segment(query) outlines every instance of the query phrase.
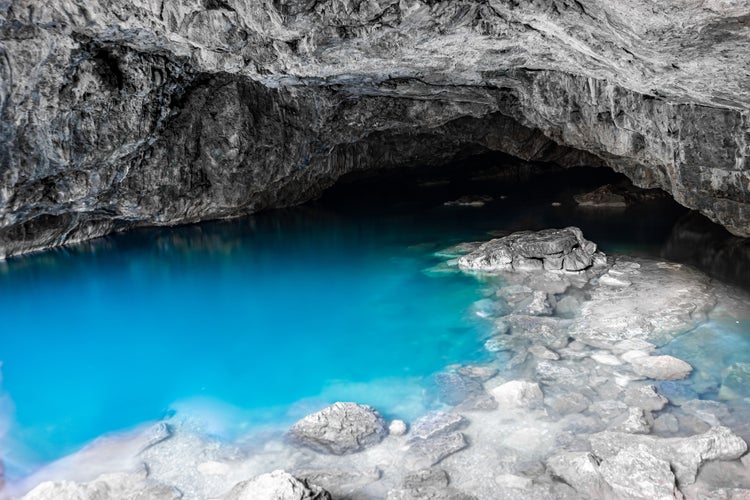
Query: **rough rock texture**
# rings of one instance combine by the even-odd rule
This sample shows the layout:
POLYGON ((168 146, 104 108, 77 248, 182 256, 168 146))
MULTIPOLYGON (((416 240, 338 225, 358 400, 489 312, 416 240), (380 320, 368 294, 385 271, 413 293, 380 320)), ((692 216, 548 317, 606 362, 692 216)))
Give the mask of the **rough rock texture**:
POLYGON ((237 484, 232 490, 222 497, 222 500, 250 500, 263 499, 286 500, 331 500, 330 494, 321 488, 298 479, 286 472, 278 470, 237 484))
POLYGON ((459 267, 466 270, 489 271, 513 271, 536 270, 559 271, 579 271, 589 268, 598 260, 603 261, 604 255, 596 252, 596 244, 585 239, 580 229, 574 226, 562 229, 547 229, 534 232, 530 231, 520 231, 504 237, 494 239, 482 245, 472 252, 457 259, 459 267))
POLYGON ((380 442, 387 434, 387 424, 377 411, 371 407, 350 402, 344 403, 338 402, 316 413, 307 416, 295 423, 289 431, 289 436, 292 441, 320 452, 340 455, 360 451, 367 447, 380 442))
POLYGON ((253 2, 201 0, 112 2, 108 0, 2 0, 0 10, 0 256, 98 236, 135 225, 168 224, 231 216, 310 199, 342 174, 357 169, 443 161, 457 154, 496 149, 528 159, 551 160, 564 164, 607 164, 643 187, 661 187, 682 204, 697 209, 739 235, 750 236, 747 157, 750 149, 750 36, 747 30, 750 6, 739 0, 649 2, 645 1, 563 0, 536 2, 456 0, 281 0, 253 2))
POLYGON ((177 500, 183 498, 182 492, 171 486, 149 479, 146 468, 140 471, 132 473, 125 473, 105 474, 93 481, 81 483, 71 481, 45 482, 40 484, 24 496, 24 500, 96 500, 106 498, 121 498, 167 500, 177 500))

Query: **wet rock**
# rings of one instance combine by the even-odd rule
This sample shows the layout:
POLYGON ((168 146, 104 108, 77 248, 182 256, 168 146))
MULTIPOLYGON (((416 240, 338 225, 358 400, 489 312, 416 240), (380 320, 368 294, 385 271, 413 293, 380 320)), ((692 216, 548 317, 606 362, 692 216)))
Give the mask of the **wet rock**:
POLYGON ((670 468, 670 463, 652 455, 648 447, 643 445, 637 445, 622 450, 615 455, 602 461, 599 468, 601 474, 618 497, 631 498, 670 500, 680 496, 675 486, 675 477, 670 468))
POLYGON ((533 481, 529 478, 513 474, 500 474, 493 479, 495 483, 502 488, 507 488, 519 490, 528 490, 532 485, 533 481))
POLYGON ((596 352, 591 354, 591 358, 595 361, 600 364, 611 366, 618 366, 624 364, 621 360, 615 356, 611 354, 603 352, 596 352))
POLYGON ((653 419, 650 413, 640 408, 631 407, 619 417, 615 419, 609 427, 610 430, 635 434, 647 434, 651 432, 653 419))
POLYGON ((599 462, 595 456, 588 452, 567 452, 551 456, 546 463, 552 475, 561 479, 581 494, 593 498, 607 498, 611 496, 611 489, 609 485, 603 478, 599 471, 599 462))
POLYGON ((233 487, 231 491, 222 496, 222 500, 254 500, 259 499, 290 500, 331 500, 330 494, 318 486, 310 484, 306 481, 298 479, 286 472, 279 470, 261 475, 253 479, 239 483, 233 487))
POLYGON ((555 361, 543 360, 538 362, 535 371, 536 375, 540 380, 548 382, 575 380, 575 377, 586 375, 586 370, 577 365, 573 364, 568 365, 563 363, 562 361, 555 361))
POLYGON ((404 457, 406 464, 412 469, 426 468, 435 465, 447 457, 466 448, 468 445, 464 435, 460 432, 453 432, 448 434, 440 434, 427 439, 417 439, 412 441, 404 457))
POLYGON ((580 207, 603 209, 623 209, 627 207, 626 197, 621 194, 611 185, 604 185, 590 192, 576 195, 573 198, 580 207))
POLYGON ((449 478, 447 473, 443 469, 435 468, 428 468, 408 474, 403 479, 401 488, 389 491, 385 500, 472 500, 476 498, 449 486, 449 478))
POLYGON ((606 459, 614 456, 624 449, 640 445, 644 445, 652 455, 669 463, 680 485, 694 483, 699 466, 706 461, 715 460, 735 460, 744 454, 747 450, 747 444, 729 429, 725 427, 714 427, 702 434, 681 438, 666 438, 607 431, 595 434, 590 437, 592 452, 599 458, 606 459))
POLYGON ((568 392, 552 397, 545 397, 545 404, 560 415, 566 415, 580 413, 586 410, 591 404, 591 400, 585 396, 577 392, 568 392))
POLYGON ((523 231, 489 241, 473 252, 459 258, 459 266, 463 269, 489 272, 498 271, 514 271, 534 269, 576 271, 583 270, 593 265, 597 245, 586 240, 579 228, 569 227, 564 229, 548 229, 535 232, 523 231))
POLYGON ((184 497, 181 491, 173 487, 148 478, 148 471, 144 468, 137 472, 131 473, 119 473, 103 475, 93 481, 81 483, 71 481, 49 482, 42 482, 23 497, 24 500, 91 500, 109 498, 146 498, 156 500, 178 500, 184 497))
POLYGON ((560 355, 544 346, 540 345, 534 345, 528 348, 528 352, 540 359, 544 359, 551 360, 555 361, 560 359, 560 355))
POLYGON ((477 398, 486 395, 482 383, 476 379, 456 373, 440 373, 435 376, 435 380, 438 390, 438 394, 441 401, 449 405, 457 405, 467 400, 477 398))
POLYGON ((722 373, 722 383, 719 395, 719 399, 729 400, 744 397, 750 397, 750 363, 735 363, 726 368, 722 373))
POLYGON ((173 433, 172 429, 168 423, 160 422, 151 426, 144 432, 143 437, 146 441, 139 451, 138 454, 142 453, 153 446, 171 437, 173 433))
POLYGON ((351 468, 345 469, 305 469, 294 472, 294 477, 303 482, 313 490, 318 487, 322 488, 335 498, 347 498, 352 496, 355 492, 380 479, 382 475, 382 471, 378 468, 374 468, 368 471, 364 471, 351 468))
POLYGON ((661 411, 668 402, 668 399, 658 393, 656 386, 652 385, 646 385, 637 387, 630 387, 625 390, 624 401, 627 405, 640 408, 649 411, 661 411))
POLYGON ((658 417, 654 420, 653 431, 658 434, 673 434, 678 432, 679 428, 679 424, 678 419, 673 415, 668 413, 658 417))
POLYGON ((501 408, 529 408, 541 405, 545 399, 538 383, 523 381, 511 381, 492 389, 490 393, 495 399, 501 408))
POLYGON ((433 411, 419 418, 411 424, 410 441, 414 441, 420 439, 425 440, 440 435, 447 434, 465 427, 469 423, 467 419, 461 415, 456 413, 449 413, 441 411, 433 411))
POLYGON ((715 401, 694 399, 681 403, 681 409, 687 414, 692 415, 702 420, 712 426, 719 426, 722 424, 721 420, 727 418, 730 413, 729 408, 725 404, 715 401))
POLYGON ((544 291, 534 291, 530 296, 518 303, 515 307, 514 312, 521 315, 544 316, 551 315, 554 310, 549 301, 547 295, 544 291))
POLYGON ((444 249, 433 253, 433 256, 446 259, 455 259, 463 255, 470 253, 475 250, 485 242, 463 242, 444 249))
POLYGON ((518 336, 527 341, 553 349, 559 349, 565 347, 569 342, 568 328, 572 321, 559 318, 512 314, 504 317, 504 323, 507 324, 511 332, 514 336, 518 336))
POLYGON ((481 382, 485 382, 499 373, 497 367, 485 365, 484 366, 468 365, 468 366, 464 366, 458 369, 459 374, 475 379, 481 382))
POLYGON ((390 422, 388 429, 390 435, 397 436, 401 436, 407 433, 407 427, 405 421, 397 419, 390 422))
POLYGON ((318 452, 341 455, 356 452, 378 443, 387 435, 387 426, 385 421, 376 410, 369 406, 348 402, 338 402, 316 413, 307 416, 295 423, 289 431, 289 436, 292 441, 300 445, 308 447, 318 452))
POLYGON ((593 403, 589 408, 590 411, 598 415, 605 420, 610 420, 621 414, 628 409, 627 405, 621 401, 613 400, 601 400, 593 403))
POLYGON ((684 361, 668 355, 662 356, 643 356, 634 358, 630 361, 635 372, 640 375, 657 380, 679 380, 687 377, 692 371, 692 367, 684 361))

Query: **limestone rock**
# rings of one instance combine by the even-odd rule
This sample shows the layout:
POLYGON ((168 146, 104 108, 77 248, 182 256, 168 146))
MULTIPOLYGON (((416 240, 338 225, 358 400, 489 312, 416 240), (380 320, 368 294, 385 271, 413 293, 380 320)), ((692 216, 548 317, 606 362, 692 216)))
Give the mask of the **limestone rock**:
POLYGON ((595 434, 590 437, 592 452, 601 459, 606 459, 614 456, 624 449, 640 445, 644 445, 652 455, 670 464, 679 484, 690 484, 694 482, 699 468, 704 461, 717 460, 735 460, 742 456, 747 450, 747 444, 729 429, 725 427, 713 427, 705 433, 688 437, 672 438, 666 438, 607 431, 595 434))
POLYGON ((629 387, 625 392, 624 401, 627 405, 640 408, 649 411, 661 411, 668 402, 668 399, 658 393, 657 388, 653 385, 643 385, 645 386, 633 387, 629 387))
POLYGON ((566 452, 550 457, 547 461, 547 467, 554 476, 558 477, 582 494, 594 498, 606 498, 611 495, 611 490, 607 482, 604 480, 599 471, 599 462, 591 453, 585 452, 566 452))
POLYGON ((692 367, 687 363, 675 357, 666 355, 662 356, 649 356, 637 357, 631 361, 634 371, 638 374, 650 378, 658 380, 679 380, 688 376, 692 371, 692 367))
POLYGON ((412 441, 405 455, 405 461, 408 466, 413 469, 419 469, 429 467, 438 463, 448 456, 460 451, 468 446, 465 436, 460 432, 453 432, 448 434, 442 434, 426 439, 417 439, 412 441))
POLYGON ((669 462, 660 459, 651 454, 648 447, 640 445, 620 450, 614 457, 603 460, 599 467, 599 471, 618 497, 629 498, 672 500, 676 497, 675 477, 671 471, 669 462))
POLYGON ((387 433, 387 426, 385 421, 376 410, 369 406, 348 402, 338 402, 316 413, 307 416, 295 423, 289 431, 289 437, 294 442, 322 453, 328 453, 340 455, 360 451, 381 441, 387 433))
POLYGON ((651 432, 653 423, 653 419, 650 413, 645 411, 641 408, 637 408, 631 407, 618 418, 614 420, 610 426, 610 429, 616 431, 637 434, 647 434, 651 432))
POLYGON ((497 401, 500 408, 529 408, 543 403, 544 397, 538 383, 517 380, 508 382, 492 389, 490 393, 497 401))
POLYGON ((221 500, 250 500, 263 499, 286 500, 331 500, 330 494, 321 488, 298 479, 286 472, 279 470, 236 484, 228 493, 223 496, 221 500))
POLYGON ((411 424, 410 439, 412 441, 419 439, 425 440, 436 436, 453 432, 462 428, 468 424, 468 420, 460 414, 454 413, 448 413, 441 411, 433 411, 419 418, 411 424))
POLYGON ((580 229, 573 227, 562 229, 549 229, 535 232, 523 231, 489 241, 474 251, 459 258, 459 267, 466 270, 489 271, 518 271, 532 269, 580 271, 593 265, 597 246, 584 238, 580 229))
POLYGON ((183 497, 182 493, 175 488, 155 481, 148 478, 146 469, 133 473, 119 473, 103 475, 91 482, 81 483, 71 481, 49 482, 42 482, 23 497, 24 500, 97 500, 103 498, 121 498, 167 500, 178 500, 183 497))

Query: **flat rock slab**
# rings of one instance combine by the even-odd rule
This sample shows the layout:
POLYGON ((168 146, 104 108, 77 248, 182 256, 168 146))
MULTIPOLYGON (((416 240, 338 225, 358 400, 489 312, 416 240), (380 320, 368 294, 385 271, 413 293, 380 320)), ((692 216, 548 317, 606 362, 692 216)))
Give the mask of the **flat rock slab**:
POLYGON ((414 421, 411 426, 410 435, 410 442, 418 440, 425 440, 439 435, 451 433, 468 425, 468 420, 460 414, 440 411, 432 411, 414 421))
POLYGON ((412 469, 416 469, 429 467, 438 463, 447 457, 457 452, 462 450, 468 446, 465 436, 460 432, 454 432, 449 434, 441 434, 428 439, 413 441, 406 453, 405 459, 406 464, 412 469))
POLYGON ((356 452, 378 443, 387 435, 387 423, 373 407, 349 402, 338 402, 320 411, 305 417, 293 425, 289 432, 289 437, 291 441, 319 452, 340 455, 356 452))
POLYGON ((667 355, 662 356, 639 356, 631 359, 633 371, 639 375, 657 380, 680 380, 686 378, 692 371, 692 366, 686 362, 677 358, 667 355))
POLYGON ((599 467, 599 471, 606 482, 610 485, 617 496, 624 498, 638 498, 660 500, 672 500, 677 497, 675 477, 670 468, 669 462, 658 458, 650 453, 648 447, 641 444, 633 447, 622 450, 612 457, 603 461, 599 467))

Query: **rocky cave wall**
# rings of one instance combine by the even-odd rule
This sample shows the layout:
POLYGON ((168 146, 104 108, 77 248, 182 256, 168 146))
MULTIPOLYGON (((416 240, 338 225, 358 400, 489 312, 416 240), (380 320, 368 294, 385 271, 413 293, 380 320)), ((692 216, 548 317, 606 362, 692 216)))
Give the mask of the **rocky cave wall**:
POLYGON ((606 165, 629 176, 638 186, 663 188, 682 204, 700 211, 738 235, 750 236, 750 64, 750 5, 741 0, 671 1, 538 0, 529 3, 512 0, 186 0, 82 1, 0 0, 0 257, 86 239, 139 225, 171 224, 240 215, 312 199, 343 174, 358 169, 444 162, 454 157, 493 149, 531 160, 552 161, 565 165, 606 165))

